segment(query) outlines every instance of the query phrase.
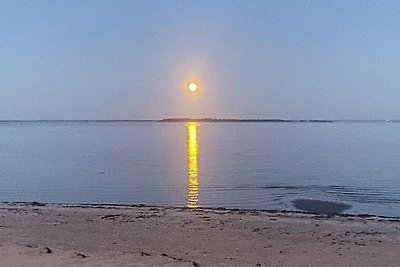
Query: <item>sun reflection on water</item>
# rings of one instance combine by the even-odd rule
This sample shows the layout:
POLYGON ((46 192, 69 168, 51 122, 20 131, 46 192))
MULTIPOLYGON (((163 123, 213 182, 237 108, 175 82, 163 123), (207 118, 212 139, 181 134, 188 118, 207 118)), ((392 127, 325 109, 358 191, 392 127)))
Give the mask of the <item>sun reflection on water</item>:
POLYGON ((198 208, 198 163, 197 156, 198 158, 197 128, 200 123, 194 122, 186 122, 187 134, 187 140, 188 162, 188 176, 189 190, 187 206, 189 208, 198 208))

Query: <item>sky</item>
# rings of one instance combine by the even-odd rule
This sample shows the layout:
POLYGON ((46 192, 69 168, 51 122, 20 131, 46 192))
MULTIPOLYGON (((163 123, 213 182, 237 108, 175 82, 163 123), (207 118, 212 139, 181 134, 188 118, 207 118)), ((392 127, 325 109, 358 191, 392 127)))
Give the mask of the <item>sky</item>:
POLYGON ((170 117, 321 119, 377 119, 400 118, 400 1, 282 1, 102 1, 98 0, 86 1, 4 1, 0 2, 0 120, 81 119, 159 119, 170 117), (184 87, 189 80, 198 82, 201 90, 196 94, 188 94, 184 87))

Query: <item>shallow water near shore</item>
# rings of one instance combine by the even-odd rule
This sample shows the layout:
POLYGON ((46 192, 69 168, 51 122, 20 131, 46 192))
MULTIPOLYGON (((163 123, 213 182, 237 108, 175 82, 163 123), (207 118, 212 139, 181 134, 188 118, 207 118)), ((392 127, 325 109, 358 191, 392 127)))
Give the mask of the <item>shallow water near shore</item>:
POLYGON ((345 213, 400 216, 400 124, 396 123, 199 123, 121 122, 0 122, 0 201, 30 201, 68 203, 106 203, 164 205, 196 207, 218 207, 252 209, 296 210, 295 204, 308 199, 346 205, 345 213))

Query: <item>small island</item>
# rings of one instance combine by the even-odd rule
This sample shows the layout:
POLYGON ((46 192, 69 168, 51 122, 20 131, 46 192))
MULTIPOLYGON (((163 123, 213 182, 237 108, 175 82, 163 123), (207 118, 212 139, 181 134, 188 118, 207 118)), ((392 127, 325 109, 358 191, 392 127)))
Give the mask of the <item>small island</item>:
POLYGON ((278 119, 274 118, 262 119, 263 118, 255 119, 250 119, 228 118, 221 118, 223 119, 217 118, 166 118, 159 121, 162 122, 186 122, 190 121, 201 122, 263 122, 261 123, 270 122, 296 122, 294 123, 303 122, 334 122, 336 121, 330 120, 298 120, 278 119))

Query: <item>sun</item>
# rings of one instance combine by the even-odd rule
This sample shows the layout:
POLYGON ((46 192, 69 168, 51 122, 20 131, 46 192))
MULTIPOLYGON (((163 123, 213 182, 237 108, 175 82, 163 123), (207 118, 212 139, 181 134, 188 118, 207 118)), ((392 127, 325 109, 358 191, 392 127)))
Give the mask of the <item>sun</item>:
POLYGON ((189 91, 190 92, 194 93, 197 92, 198 88, 198 84, 194 82, 190 82, 187 87, 189 91))

